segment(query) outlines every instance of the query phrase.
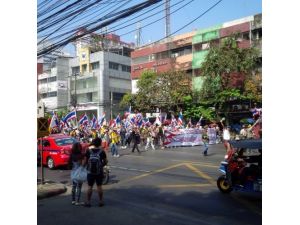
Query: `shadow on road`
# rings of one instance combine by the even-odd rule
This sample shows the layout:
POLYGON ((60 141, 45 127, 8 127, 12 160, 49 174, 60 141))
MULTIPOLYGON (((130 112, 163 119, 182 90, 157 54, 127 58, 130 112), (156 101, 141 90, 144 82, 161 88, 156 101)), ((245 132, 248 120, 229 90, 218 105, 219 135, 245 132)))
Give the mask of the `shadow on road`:
MULTIPOLYGON (((71 205, 71 196, 67 194, 51 198, 38 201, 37 220, 39 225, 47 225, 51 224, 60 225, 93 225, 97 224, 122 225, 132 224, 155 225, 157 224, 164 225, 170 224, 175 225, 205 225, 209 224, 214 225, 257 225, 262 223, 261 210, 261 195, 235 194, 235 198, 242 198, 250 204, 254 204, 260 213, 254 212, 236 200, 230 195, 222 194, 217 191, 204 190, 204 189, 179 193, 173 190, 163 190, 147 186, 136 186, 132 187, 124 188, 115 187, 104 192, 105 206, 101 208, 97 207, 98 196, 94 190, 92 201, 92 208, 71 205)), ((82 199, 86 198, 84 189, 82 199)))

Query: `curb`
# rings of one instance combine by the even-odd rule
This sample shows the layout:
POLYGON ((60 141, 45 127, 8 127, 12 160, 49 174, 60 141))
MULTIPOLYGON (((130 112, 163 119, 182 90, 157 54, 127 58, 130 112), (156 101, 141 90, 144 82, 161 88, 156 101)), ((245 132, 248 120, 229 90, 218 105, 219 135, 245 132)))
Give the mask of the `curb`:
POLYGON ((43 185, 40 185, 42 184, 37 185, 37 199, 39 200, 50 197, 61 194, 67 191, 67 187, 63 184, 59 183, 47 183, 43 185))

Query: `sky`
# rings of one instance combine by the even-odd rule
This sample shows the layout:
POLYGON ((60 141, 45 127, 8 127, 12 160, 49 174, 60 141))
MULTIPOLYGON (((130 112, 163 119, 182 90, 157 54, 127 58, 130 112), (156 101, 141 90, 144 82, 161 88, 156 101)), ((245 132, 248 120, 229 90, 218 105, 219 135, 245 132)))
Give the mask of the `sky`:
MULTIPOLYGON (((197 20, 175 34, 174 35, 186 33, 196 29, 206 28, 212 26, 217 25, 222 23, 260 13, 262 12, 262 0, 223 0, 223 1, 207 13, 197 20)), ((170 19, 171 23, 171 33, 172 33, 181 28, 200 15, 213 5, 219 1, 217 0, 170 0, 171 10, 171 15, 170 19), (176 12, 172 13, 172 12, 186 4, 188 4, 176 12), (178 4, 172 7, 172 5, 177 3, 180 3, 178 4)), ((162 6, 152 12, 159 12, 150 18, 146 19, 140 21, 142 27, 141 34, 141 45, 157 41, 165 36, 165 20, 163 19, 149 26, 143 27, 149 23, 154 21, 164 16, 163 7, 165 6, 162 6)), ((116 31, 114 33, 121 36, 121 40, 128 42, 136 42, 135 38, 136 34, 135 30, 138 25, 135 24, 127 28, 116 31), (130 31, 134 31, 127 35, 126 33, 130 31)), ((68 45, 64 49, 73 55, 74 53, 74 49, 73 45, 68 45)), ((142 0, 132 0, 126 7, 143 2, 142 0)), ((117 25, 124 21, 120 21, 108 26, 108 29, 113 26, 117 25)), ((157 3, 158 5, 162 3, 157 3)))
MULTIPOLYGON (((196 21, 179 32, 177 34, 190 32, 195 29, 205 28, 229 21, 252 15, 262 12, 262 0, 224 0, 210 11, 196 21)), ((212 6, 218 0, 195 0, 181 10, 171 15, 170 22, 171 20, 171 33, 179 29, 184 26, 212 6)), ((155 41, 164 37, 165 31, 164 24, 165 24, 164 20, 142 29, 142 41, 145 44, 151 40, 151 42, 155 41)), ((131 42, 135 41, 134 37, 134 33, 121 37, 126 41, 131 42)), ((177 1, 171 0, 171 5, 177 1)), ((142 20, 141 22, 142 26, 144 25, 142 20)))

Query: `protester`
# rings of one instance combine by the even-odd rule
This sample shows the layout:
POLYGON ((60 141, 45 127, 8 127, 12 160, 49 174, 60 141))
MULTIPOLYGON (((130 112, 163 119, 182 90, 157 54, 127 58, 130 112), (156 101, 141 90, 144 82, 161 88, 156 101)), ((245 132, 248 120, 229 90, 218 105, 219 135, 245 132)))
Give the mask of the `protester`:
POLYGON ((96 181, 98 195, 99 199, 99 203, 98 206, 101 207, 104 205, 103 200, 102 180, 103 178, 103 168, 107 163, 107 158, 105 153, 101 148, 101 139, 97 137, 97 138, 93 139, 91 145, 89 149, 86 153, 84 160, 84 165, 87 165, 87 172, 88 170, 87 179, 88 185, 87 196, 87 200, 84 205, 84 206, 89 207, 91 207, 91 199, 93 187, 93 186, 96 181))
POLYGON ((122 149, 126 148, 126 143, 125 145, 126 137, 126 127, 125 129, 124 125, 121 125, 120 133, 121 141, 121 147, 122 149))
POLYGON ((133 133, 132 131, 132 136, 134 144, 132 150, 133 153, 136 148, 137 150, 140 154, 140 151, 138 147, 138 146, 140 143, 140 136, 139 132, 137 128, 134 128, 133 133))
MULTIPOLYGON (((69 164, 72 168, 71 174, 73 173, 81 166, 83 162, 84 156, 82 153, 82 147, 80 143, 78 142, 77 142, 72 145, 71 154, 69 158, 69 164)), ((83 203, 80 203, 80 198, 82 186, 82 181, 72 180, 72 205, 80 205, 83 203)))
POLYGON ((119 134, 117 132, 116 128, 114 128, 110 130, 109 136, 111 144, 111 152, 113 157, 119 157, 120 155, 118 153, 117 143, 119 142, 120 138, 119 134))
POLYGON ((148 128, 146 128, 146 134, 147 142, 145 148, 146 152, 150 144, 153 150, 155 150, 155 148, 153 142, 153 137, 154 133, 150 127, 148 128))
POLYGON ((240 138, 242 139, 246 139, 247 138, 247 134, 246 125, 243 125, 241 130, 240 131, 240 138))

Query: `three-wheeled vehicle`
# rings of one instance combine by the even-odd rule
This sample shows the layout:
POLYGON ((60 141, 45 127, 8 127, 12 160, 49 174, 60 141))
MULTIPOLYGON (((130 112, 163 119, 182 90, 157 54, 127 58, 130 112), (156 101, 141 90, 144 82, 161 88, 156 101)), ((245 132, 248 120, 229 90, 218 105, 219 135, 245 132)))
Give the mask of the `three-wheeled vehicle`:
POLYGON ((233 190, 239 191, 258 192, 262 191, 262 139, 245 139, 247 140, 229 141, 229 147, 225 156, 225 160, 221 162, 219 171, 224 174, 220 176, 217 181, 217 185, 219 189, 223 193, 229 193, 233 190))

